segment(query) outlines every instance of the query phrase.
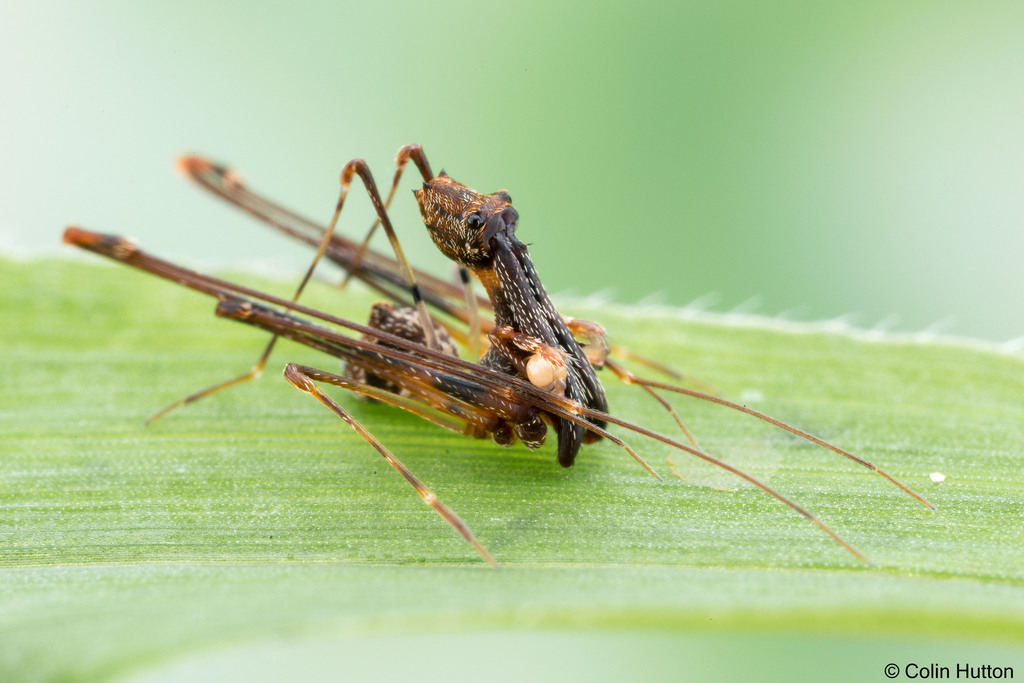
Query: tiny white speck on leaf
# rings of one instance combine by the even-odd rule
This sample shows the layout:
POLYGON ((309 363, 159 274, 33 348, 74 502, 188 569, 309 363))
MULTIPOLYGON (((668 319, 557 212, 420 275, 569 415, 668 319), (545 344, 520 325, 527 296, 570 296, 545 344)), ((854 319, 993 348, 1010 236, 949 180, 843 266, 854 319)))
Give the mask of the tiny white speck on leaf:
POLYGON ((764 395, 760 390, 748 388, 742 391, 740 395, 740 401, 745 404, 750 403, 758 403, 764 401, 764 395))

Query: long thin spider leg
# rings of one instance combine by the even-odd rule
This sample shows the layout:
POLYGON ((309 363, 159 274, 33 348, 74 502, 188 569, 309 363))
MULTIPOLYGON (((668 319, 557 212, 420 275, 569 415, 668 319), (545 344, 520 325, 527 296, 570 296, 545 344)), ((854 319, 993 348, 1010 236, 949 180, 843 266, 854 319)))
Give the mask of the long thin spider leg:
MULTIPOLYGON (((177 161, 178 169, 189 179, 202 188, 283 233, 317 248, 323 240, 327 227, 311 220, 250 190, 236 172, 198 156, 184 156, 177 161)), ((372 250, 367 250, 357 264, 355 257, 359 245, 336 233, 331 236, 325 257, 389 299, 404 305, 412 305, 400 292, 408 292, 408 287, 397 261, 393 258, 372 250)), ((464 322, 468 322, 468 315, 462 307, 463 290, 456 285, 414 268, 415 277, 428 304, 464 322)), ((490 303, 485 298, 476 295, 477 306, 489 309, 490 303)))
POLYGON ((686 375, 672 367, 636 353, 624 346, 620 345, 609 344, 609 348, 610 354, 614 355, 624 360, 631 360, 639 363, 657 371, 678 381, 686 381, 686 375))
POLYGON ((707 393, 716 395, 720 393, 718 389, 707 382, 695 377, 686 374, 672 367, 637 353, 624 346, 611 344, 610 349, 610 354, 623 360, 630 360, 645 366, 683 383, 690 384, 707 393))
MULTIPOLYGON (((371 175, 364 162, 357 160, 347 163, 342 173, 341 192, 332 217, 320 240, 316 253, 291 298, 292 303, 297 302, 331 243, 350 186, 353 173, 359 173, 379 215, 371 231, 378 223, 385 222, 385 229, 392 240, 397 260, 403 264, 405 273, 414 301, 418 305, 428 345, 437 348, 436 335, 419 292, 415 278, 395 237, 386 213, 387 207, 393 196, 404 165, 411 157, 417 164, 426 179, 430 180, 430 172, 426 160, 418 146, 410 146, 399 152, 399 167, 386 203, 382 206, 371 175)), ((248 372, 189 395, 156 412, 146 420, 148 424, 177 408, 261 376, 278 338, 274 334, 256 362, 248 372)), ((355 258, 353 269, 359 266, 367 242, 363 243, 355 258)), ((240 182, 227 177, 226 182, 230 184, 240 182)), ((188 172, 188 162, 183 161, 188 172)))
POLYGON ((201 399, 225 389, 238 385, 250 380, 259 378, 263 373, 270 354, 276 343, 278 336, 274 334, 255 364, 247 372, 228 380, 191 394, 168 405, 149 416, 146 421, 147 425, 178 408, 201 399))
MULTIPOLYGON (((411 159, 418 168, 424 181, 430 181, 434 177, 421 146, 417 144, 411 144, 402 147, 396 155, 396 170, 388 193, 383 203, 384 212, 388 211, 405 168, 411 159)), ((359 266, 369 248, 369 244, 382 220, 378 217, 368 230, 363 240, 357 248, 351 266, 338 288, 346 288, 354 272, 359 266)))
POLYGON ((463 435, 480 436, 486 433, 483 426, 491 415, 485 410, 462 405, 463 410, 457 416, 453 411, 434 408, 417 397, 407 396, 368 384, 352 381, 348 378, 311 367, 298 365, 303 374, 315 381, 333 385, 403 410, 443 428, 463 435))
POLYGON ((384 229, 409 288, 414 304, 418 311, 428 347, 434 349, 438 349, 438 344, 429 313, 411 267, 385 209, 375 182, 366 163, 360 158, 347 163, 341 172, 341 181, 342 191, 336 214, 339 212, 354 176, 358 175, 363 183, 384 229))
POLYGON ((717 396, 665 383, 638 377, 627 371, 622 381, 629 383, 681 394, 718 404, 752 416, 843 456, 880 475, 908 495, 930 509, 936 509, 933 504, 888 473, 872 463, 803 430, 799 429, 770 416, 742 405, 717 396))
MULTIPOLYGON (((196 392, 178 400, 153 414, 147 419, 146 425, 166 415, 175 409, 209 396, 216 393, 262 376, 267 362, 275 346, 278 337, 274 333, 254 365, 246 372, 233 378, 196 392)), ((321 240, 315 255, 291 298, 292 303, 297 302, 329 246, 337 224, 345 196, 343 192, 331 221, 321 240)))
POLYGON ((468 543, 495 569, 499 568, 498 564, 475 538, 467 525, 449 508, 439 501, 435 493, 427 487, 370 432, 317 386, 314 381, 304 374, 301 368, 293 364, 287 364, 283 375, 293 386, 317 399, 344 421, 369 444, 396 470, 410 483, 424 502, 431 507, 468 543))
POLYGON ((869 559, 814 515, 804 508, 768 485, 742 470, 708 454, 658 433, 598 411, 579 406, 578 414, 559 408, 551 408, 550 412, 570 420, 607 439, 623 448, 652 472, 624 441, 584 419, 580 415, 610 422, 688 453, 725 470, 755 486, 792 509, 817 526, 846 550, 866 565, 873 566, 869 559))
MULTIPOLYGON (((404 171, 409 161, 414 161, 424 181, 431 181, 434 176, 421 145, 411 144, 402 147, 396 157, 396 170, 387 195, 383 202, 383 210, 385 214, 389 209, 404 171)), ((471 279, 467 269, 461 266, 458 268, 466 306, 466 319, 469 329, 467 336, 467 356, 473 360, 479 356, 480 334, 480 324, 477 309, 477 298, 473 293, 471 279)), ((370 242, 377 228, 382 222, 379 215, 367 232, 355 253, 339 288, 344 288, 357 271, 369 247, 370 242)))
MULTIPOLYGON (((284 299, 235 283, 200 273, 156 257, 138 248, 132 240, 119 236, 92 232, 70 225, 65 231, 63 238, 65 242, 96 253, 224 301, 233 298, 245 297, 297 312, 336 326, 385 342, 397 348, 414 351, 424 357, 434 359, 437 367, 444 368, 446 363, 454 363, 463 370, 484 372, 484 368, 412 342, 406 339, 284 299)), ((370 343, 344 336, 335 337, 351 345, 380 350, 370 343)), ((319 333, 330 334, 323 328, 316 328, 319 333)), ((498 373, 490 371, 496 377, 504 377, 498 373)))
MULTIPOLYGON (((674 419, 690 443, 696 448, 701 449, 693 435, 683 422, 673 406, 669 402, 659 395, 651 388, 644 385, 638 385, 644 390, 668 411, 674 419)), ((628 375, 628 370, 613 361, 606 359, 604 365, 618 377, 625 382, 628 375)))
MULTIPOLYGON (((665 399, 649 387, 641 385, 641 388, 671 414, 677 424, 690 443, 699 450, 703 450, 692 433, 681 419, 674 407, 665 399)), ((665 459, 671 474, 681 480, 686 481, 686 479, 679 471, 678 466, 670 452, 665 459)), ((606 359, 605 364, 612 372, 621 377, 618 371, 622 369, 614 361, 610 361, 606 359)))
MULTIPOLYGON (((621 380, 625 381, 628 373, 623 366, 608 358, 611 348, 606 342, 606 333, 603 327, 590 321, 563 316, 564 321, 580 344, 588 361, 596 368, 606 367, 621 380)), ((649 387, 640 385, 642 389, 662 406, 673 418, 689 442, 696 448, 700 449, 698 442, 670 403, 649 387)), ((669 454, 667 461, 675 475, 679 476, 674 462, 669 454)), ((663 370, 679 377, 683 377, 667 366, 658 366, 663 370)))

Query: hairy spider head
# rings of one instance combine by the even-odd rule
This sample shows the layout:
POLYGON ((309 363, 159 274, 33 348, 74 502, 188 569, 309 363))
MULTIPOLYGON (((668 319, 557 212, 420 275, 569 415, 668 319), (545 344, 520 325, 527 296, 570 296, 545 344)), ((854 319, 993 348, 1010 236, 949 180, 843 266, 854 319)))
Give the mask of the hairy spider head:
POLYGON ((482 194, 452 179, 442 171, 437 177, 423 184, 422 189, 414 191, 423 220, 438 248, 447 256, 462 265, 471 268, 485 267, 491 258, 491 238, 500 233, 512 240, 518 217, 507 192, 501 191, 486 195, 482 194))

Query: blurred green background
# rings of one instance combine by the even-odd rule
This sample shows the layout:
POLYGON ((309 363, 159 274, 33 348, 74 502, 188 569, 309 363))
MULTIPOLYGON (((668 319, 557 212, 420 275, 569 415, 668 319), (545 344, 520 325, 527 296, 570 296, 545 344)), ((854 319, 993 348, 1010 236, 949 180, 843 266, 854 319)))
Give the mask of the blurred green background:
MULTIPOLYGON (((611 287, 615 301, 633 302, 655 294, 680 306, 711 293, 712 310, 744 309, 806 321, 846 315, 859 327, 915 331, 935 326, 955 334, 1004 341, 1023 336, 1024 246, 1024 2, 514 2, 346 2, 4 3, 0 31, 3 202, 0 244, 8 252, 52 250, 66 222, 135 236, 151 249, 202 264, 272 261, 276 269, 298 268, 307 256, 179 182, 170 168, 175 155, 193 150, 234 165, 255 186, 324 221, 333 207, 338 172, 346 160, 361 155, 386 179, 399 145, 420 141, 434 164, 481 191, 509 188, 522 217, 519 234, 529 243, 550 291, 585 294, 611 287)), ((442 265, 421 231, 412 200, 400 196, 396 221, 417 261, 442 265)), ((359 233, 370 211, 362 201, 343 225, 359 233)))

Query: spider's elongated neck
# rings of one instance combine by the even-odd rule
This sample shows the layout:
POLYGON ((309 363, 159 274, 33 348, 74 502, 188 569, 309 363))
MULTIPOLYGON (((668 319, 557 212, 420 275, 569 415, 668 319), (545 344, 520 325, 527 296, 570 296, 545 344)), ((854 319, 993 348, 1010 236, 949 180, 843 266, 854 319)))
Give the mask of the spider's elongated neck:
MULTIPOLYGON (((473 272, 483 285, 494 307, 496 322, 559 350, 566 359, 568 372, 566 396, 590 408, 607 411, 607 404, 603 389, 579 345, 548 297, 530 258, 527 247, 514 236, 519 217, 508 194, 502 190, 485 196, 441 173, 438 177, 423 184, 423 188, 415 192, 424 222, 438 248, 451 259, 473 272)), ((559 462, 566 466, 572 464, 586 431, 583 427, 567 421, 553 420, 559 431, 559 462)), ((497 346, 493 346, 481 361, 485 365, 513 374, 512 365, 497 346)))

